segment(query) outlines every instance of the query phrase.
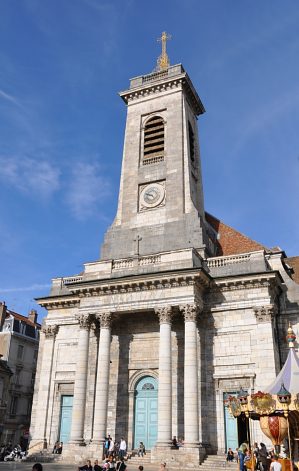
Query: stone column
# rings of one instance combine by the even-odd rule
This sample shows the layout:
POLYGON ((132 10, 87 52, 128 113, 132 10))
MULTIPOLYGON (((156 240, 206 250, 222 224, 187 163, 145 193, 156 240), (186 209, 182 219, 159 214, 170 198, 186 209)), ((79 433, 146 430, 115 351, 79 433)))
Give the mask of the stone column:
POLYGON ((198 308, 196 304, 179 306, 183 313, 185 322, 185 345, 184 368, 184 428, 185 432, 184 441, 186 447, 197 447, 199 444, 199 418, 198 395, 198 360, 197 337, 197 318, 198 308))
POLYGON ((110 312, 104 312, 96 315, 96 316, 100 323, 100 333, 97 368, 96 390, 94 414, 93 443, 102 443, 106 435, 107 423, 107 411, 108 405, 109 383, 110 359, 111 328, 111 324, 112 316, 110 312))
POLYGON ((42 328, 42 332, 45 336, 43 347, 42 359, 38 392, 38 397, 35 421, 34 441, 42 440, 44 449, 48 446, 46 433, 48 420, 48 409, 52 374, 55 339, 58 332, 58 325, 46 325, 42 328))
POLYGON ((158 429, 157 446, 170 446, 172 439, 172 351, 171 330, 172 306, 164 306, 158 308, 155 310, 159 317, 160 327, 159 356, 159 377, 158 400, 158 429))
POLYGON ((77 318, 79 322, 79 335, 77 351, 77 358, 74 389, 73 406, 71 430, 70 439, 70 443, 75 443, 79 444, 84 442, 84 424, 86 400, 86 393, 87 381, 88 365, 89 343, 90 315, 81 314, 77 318))

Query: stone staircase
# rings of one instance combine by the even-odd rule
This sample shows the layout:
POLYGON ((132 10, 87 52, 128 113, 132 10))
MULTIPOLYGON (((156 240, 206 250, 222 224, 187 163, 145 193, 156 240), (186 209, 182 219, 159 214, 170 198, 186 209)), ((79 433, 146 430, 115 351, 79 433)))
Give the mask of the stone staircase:
POLYGON ((49 450, 45 449, 33 454, 29 454, 29 456, 27 456, 25 461, 30 462, 55 463, 58 463, 62 461, 62 455, 60 454, 54 454, 49 450))
POLYGON ((147 451, 145 455, 143 457, 139 457, 136 451, 134 451, 128 456, 127 461, 127 465, 131 467, 132 464, 136 470, 140 464, 144 466, 151 463, 151 452, 149 451, 147 451))
POLYGON ((238 463, 236 462, 227 462, 226 459, 225 455, 208 455, 199 467, 199 471, 236 471, 240 468, 238 468, 238 463))

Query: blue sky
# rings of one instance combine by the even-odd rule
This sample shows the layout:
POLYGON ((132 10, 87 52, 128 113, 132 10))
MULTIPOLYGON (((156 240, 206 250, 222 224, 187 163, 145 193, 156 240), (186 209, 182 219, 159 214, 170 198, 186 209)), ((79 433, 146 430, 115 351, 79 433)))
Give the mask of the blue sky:
POLYGON ((128 88, 129 78, 152 72, 161 49, 155 39, 165 30, 173 35, 167 47, 171 63, 182 63, 189 74, 206 108, 206 113, 200 117, 199 125, 206 210, 230 225, 269 247, 280 245, 290 256, 299 254, 299 29, 299 2, 289 0, 164 0, 0 0, 0 264, 0 297, 12 309, 24 314, 33 307, 38 309, 42 317, 46 311, 37 307, 33 299, 48 293, 51 277, 72 275, 81 271, 83 262, 97 260, 104 231, 112 221, 116 211, 126 110, 117 92, 128 88))

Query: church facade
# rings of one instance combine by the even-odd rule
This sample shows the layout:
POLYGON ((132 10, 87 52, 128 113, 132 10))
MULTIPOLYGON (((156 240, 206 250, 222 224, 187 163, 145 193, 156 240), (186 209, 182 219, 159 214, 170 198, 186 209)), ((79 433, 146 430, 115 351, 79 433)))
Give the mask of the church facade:
MULTIPOLYGON (((164 459, 180 464, 187 458, 195 467, 206 453, 222 453, 229 447, 235 449, 248 433, 243 422, 229 416, 225 406, 226 394, 236 394, 242 388, 250 392, 262 389, 273 381, 285 358, 287 347, 284 341, 289 321, 295 329, 298 325, 299 286, 295 279, 297 258, 287 260, 284 252, 279 248, 271 250, 241 234, 205 212, 201 172, 197 118, 206 111, 191 81, 181 64, 172 66, 166 61, 156 72, 131 79, 129 89, 119 94, 128 108, 117 214, 113 223, 106 233, 99 260, 85 264, 83 274, 53 279, 51 293, 37 302, 48 310, 42 329, 31 425, 31 454, 52 448, 57 439, 64 442, 63 456, 79 459, 101 453, 103 438, 109 434, 117 440, 124 436, 130 449, 137 449, 141 440, 151 452, 152 461, 164 459), (171 449, 172 436, 183 439, 185 445, 178 450, 171 449)), ((251 432, 256 440, 264 440, 257 428, 251 432)))

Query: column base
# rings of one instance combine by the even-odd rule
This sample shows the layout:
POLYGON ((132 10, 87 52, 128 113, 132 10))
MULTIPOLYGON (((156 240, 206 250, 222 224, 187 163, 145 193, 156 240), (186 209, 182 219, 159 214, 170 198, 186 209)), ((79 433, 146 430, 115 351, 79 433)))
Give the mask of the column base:
POLYGON ((155 446, 159 448, 161 447, 164 448, 162 447, 170 448, 172 445, 172 441, 170 440, 166 440, 164 441, 158 441, 155 446))
POLYGON ((200 448, 201 446, 199 442, 184 442, 184 448, 200 448))
POLYGON ((68 445, 75 446, 85 446, 87 445, 85 441, 83 440, 85 439, 81 439, 79 440, 71 440, 65 445, 68 446, 68 445))

